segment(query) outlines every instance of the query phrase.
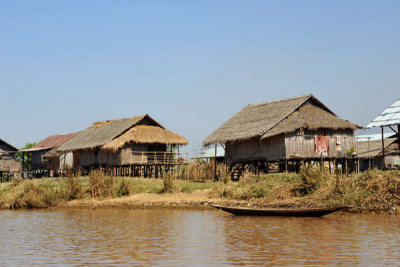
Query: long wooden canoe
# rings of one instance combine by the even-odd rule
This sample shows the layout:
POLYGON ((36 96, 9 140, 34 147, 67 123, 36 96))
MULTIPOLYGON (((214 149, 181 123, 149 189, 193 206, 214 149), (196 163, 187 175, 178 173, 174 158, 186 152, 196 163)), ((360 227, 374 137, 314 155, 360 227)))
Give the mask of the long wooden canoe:
POLYGON ((343 209, 344 207, 320 208, 254 208, 236 207, 215 205, 211 205, 212 207, 231 213, 235 215, 260 216, 284 216, 307 217, 320 217, 334 212, 343 209))

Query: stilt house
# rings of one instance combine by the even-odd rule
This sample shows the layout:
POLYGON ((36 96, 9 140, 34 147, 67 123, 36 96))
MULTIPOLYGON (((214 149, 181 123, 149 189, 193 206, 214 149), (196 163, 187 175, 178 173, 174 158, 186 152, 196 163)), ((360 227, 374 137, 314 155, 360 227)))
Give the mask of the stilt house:
POLYGON ((203 145, 220 144, 225 145, 225 162, 229 164, 246 163, 260 164, 269 171, 268 163, 273 162, 283 162, 287 165, 287 161, 298 162, 302 160, 337 159, 353 153, 355 149, 354 131, 362 127, 339 117, 312 95, 303 96, 256 104, 248 105, 221 126, 203 141, 203 145))
POLYGON ((182 159, 174 149, 182 145, 188 145, 188 140, 184 137, 166 129, 147 114, 145 115, 115 120, 99 121, 94 123, 88 128, 80 132, 59 148, 58 151, 71 151, 74 155, 74 168, 88 171, 92 168, 104 167, 110 169, 115 169, 122 166, 127 167, 124 170, 128 169, 132 176, 132 168, 136 166, 162 166, 179 164, 182 159))
POLYGON ((21 152, 26 153, 31 153, 32 155, 31 169, 37 174, 42 174, 53 176, 52 174, 56 174, 59 170, 64 170, 69 167, 72 167, 72 153, 61 153, 56 151, 56 149, 73 137, 77 133, 70 133, 68 134, 60 134, 52 135, 37 144, 31 148, 27 149, 21 150, 21 152))
POLYGON ((364 171, 368 169, 377 168, 381 169, 384 168, 400 168, 400 152, 397 137, 396 139, 396 134, 389 133, 384 135, 384 149, 385 157, 383 160, 382 142, 381 138, 381 134, 370 135, 356 136, 357 144, 356 146, 357 154, 360 160, 360 170, 364 171), (383 166, 383 161, 385 162, 385 166, 383 166))
POLYGON ((1 139, 0 140, 0 177, 3 177, 3 174, 7 176, 12 174, 19 171, 19 164, 15 159, 15 153, 19 150, 1 139))

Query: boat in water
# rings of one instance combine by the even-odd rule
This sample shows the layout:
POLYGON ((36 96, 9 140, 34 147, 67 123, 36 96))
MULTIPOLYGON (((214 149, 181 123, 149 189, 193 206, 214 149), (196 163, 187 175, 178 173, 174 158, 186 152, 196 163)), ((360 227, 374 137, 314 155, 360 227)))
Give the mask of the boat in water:
POLYGON ((210 205, 213 207, 230 213, 235 215, 258 216, 282 216, 305 217, 319 217, 341 210, 345 208, 343 207, 317 208, 257 208, 237 207, 214 205, 210 205))

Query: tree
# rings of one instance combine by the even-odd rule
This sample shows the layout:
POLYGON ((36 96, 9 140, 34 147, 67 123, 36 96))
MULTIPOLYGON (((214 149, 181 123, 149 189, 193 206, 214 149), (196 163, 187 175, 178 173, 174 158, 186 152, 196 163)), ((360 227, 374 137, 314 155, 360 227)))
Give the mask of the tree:
MULTIPOLYGON (((31 170, 32 157, 32 153, 30 152, 17 152, 15 157, 18 162, 21 162, 23 170, 31 170)), ((31 143, 27 142, 25 146, 20 149, 22 150, 31 148, 37 144, 36 142, 31 143)))

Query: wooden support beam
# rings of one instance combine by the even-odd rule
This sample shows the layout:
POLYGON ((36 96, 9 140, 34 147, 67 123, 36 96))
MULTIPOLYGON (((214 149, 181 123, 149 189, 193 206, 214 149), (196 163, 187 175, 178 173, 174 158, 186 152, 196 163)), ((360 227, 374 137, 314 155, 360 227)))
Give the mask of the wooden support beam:
POLYGON ((397 137, 399 152, 400 150, 400 124, 397 125, 398 131, 397 130, 398 135, 398 139, 397 137))
POLYGON ((397 131, 389 125, 388 126, 391 130, 397 134, 398 134, 398 131, 397 131))
POLYGON ((385 153, 384 138, 384 128, 385 127, 381 126, 381 130, 382 146, 382 168, 384 169, 386 168, 385 163, 385 153))

